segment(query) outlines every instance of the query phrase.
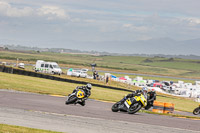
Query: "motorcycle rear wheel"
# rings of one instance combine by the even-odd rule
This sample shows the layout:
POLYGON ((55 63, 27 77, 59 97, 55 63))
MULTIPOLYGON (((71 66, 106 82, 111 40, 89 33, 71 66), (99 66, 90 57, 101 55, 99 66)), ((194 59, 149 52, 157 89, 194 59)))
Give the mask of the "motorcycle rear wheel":
POLYGON ((200 114, 200 108, 198 107, 193 110, 193 114, 196 115, 200 114))
POLYGON ((68 96, 67 102, 66 100, 65 104, 70 104, 74 103, 77 99, 78 98, 74 95, 73 95, 69 97, 68 96))
POLYGON ((142 107, 140 103, 136 103, 132 105, 131 105, 128 110, 129 115, 130 114, 133 114, 139 111, 142 107), (138 105, 135 105, 136 104, 138 105))
POLYGON ((118 109, 119 103, 115 103, 112 107, 113 108, 111 108, 113 112, 118 112, 120 110, 118 109))

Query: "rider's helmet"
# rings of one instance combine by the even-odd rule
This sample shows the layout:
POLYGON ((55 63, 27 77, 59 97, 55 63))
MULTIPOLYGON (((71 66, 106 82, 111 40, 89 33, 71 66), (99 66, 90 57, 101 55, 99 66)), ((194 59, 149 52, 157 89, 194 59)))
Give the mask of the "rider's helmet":
POLYGON ((142 93, 145 94, 147 94, 148 90, 146 87, 143 87, 142 89, 142 93))
POLYGON ((86 86, 90 91, 92 87, 92 86, 89 82, 86 86))

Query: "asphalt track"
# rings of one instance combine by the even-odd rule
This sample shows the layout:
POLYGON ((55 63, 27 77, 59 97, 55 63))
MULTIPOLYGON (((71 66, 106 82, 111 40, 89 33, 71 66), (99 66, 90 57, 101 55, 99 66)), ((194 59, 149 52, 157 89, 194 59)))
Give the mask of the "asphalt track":
POLYGON ((12 91, 8 91, 0 90, 0 123, 31 127, 35 128, 46 129, 57 131, 66 132, 73 132, 77 133, 80 132, 84 133, 85 132, 92 133, 96 132, 100 133, 101 132, 144 132, 159 132, 166 133, 170 132, 181 133, 191 133, 196 132, 200 133, 200 120, 187 119, 183 118, 176 118, 168 116, 154 115, 156 114, 138 113, 132 115, 122 112, 115 113, 111 111, 111 107, 114 103, 110 103, 92 100, 86 100, 86 106, 74 105, 65 105, 65 97, 60 97, 45 95, 12 91))

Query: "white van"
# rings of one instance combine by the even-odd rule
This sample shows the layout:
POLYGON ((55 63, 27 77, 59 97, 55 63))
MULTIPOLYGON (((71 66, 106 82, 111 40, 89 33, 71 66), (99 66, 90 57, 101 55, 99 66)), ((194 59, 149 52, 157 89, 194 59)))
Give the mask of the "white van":
POLYGON ((49 73, 52 74, 59 74, 59 76, 62 72, 61 68, 60 68, 56 62, 46 62, 42 60, 37 60, 35 67, 35 72, 49 73))

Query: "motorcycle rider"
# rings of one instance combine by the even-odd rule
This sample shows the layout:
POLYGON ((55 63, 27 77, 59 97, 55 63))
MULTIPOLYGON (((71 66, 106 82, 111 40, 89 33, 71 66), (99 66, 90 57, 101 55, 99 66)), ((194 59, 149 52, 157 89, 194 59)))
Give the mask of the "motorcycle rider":
POLYGON ((138 95, 143 94, 146 99, 147 99, 147 105, 145 107, 146 111, 147 110, 153 106, 154 100, 156 100, 156 93, 154 89, 151 89, 153 90, 148 92, 148 89, 145 87, 143 87, 142 90, 137 90, 132 93, 127 95, 126 98, 130 98, 138 95))
POLYGON ((137 90, 133 92, 132 93, 127 95, 126 98, 130 98, 138 95, 143 94, 146 99, 147 99, 147 95, 148 89, 145 87, 144 86, 141 90, 137 90))
POLYGON ((154 89, 153 89, 146 94, 148 94, 147 97, 147 106, 144 108, 147 110, 152 107, 154 102, 156 99, 156 93, 154 89))
POLYGON ((78 89, 82 89, 85 93, 84 98, 81 99, 76 102, 83 106, 85 105, 85 101, 91 94, 92 85, 89 83, 85 86, 77 86, 76 89, 73 90, 73 93, 77 91, 78 89))

